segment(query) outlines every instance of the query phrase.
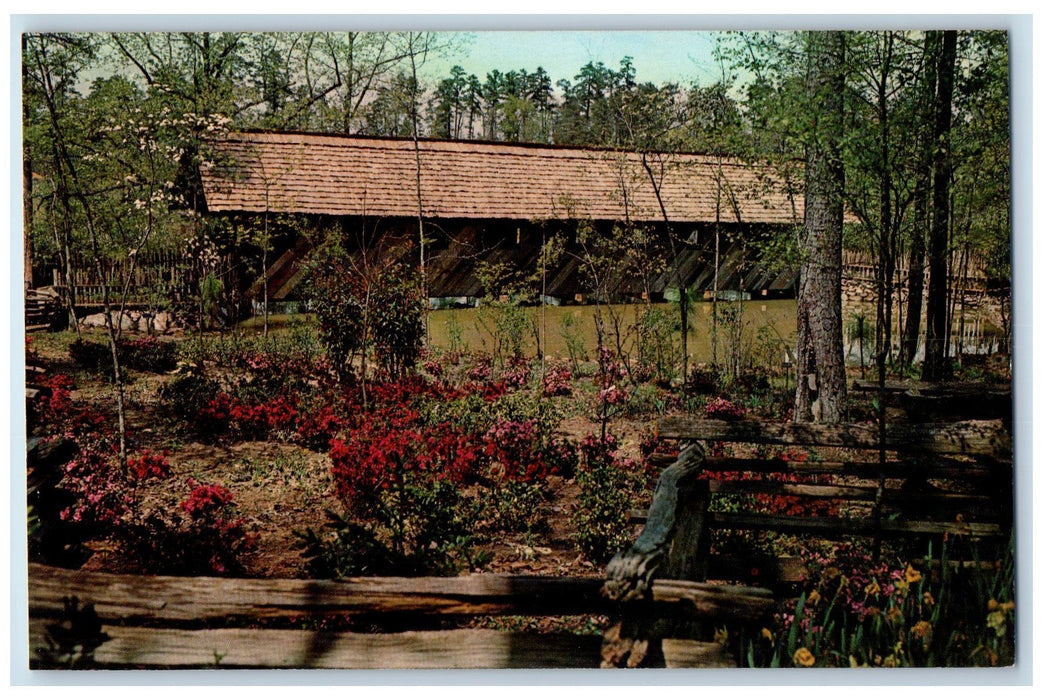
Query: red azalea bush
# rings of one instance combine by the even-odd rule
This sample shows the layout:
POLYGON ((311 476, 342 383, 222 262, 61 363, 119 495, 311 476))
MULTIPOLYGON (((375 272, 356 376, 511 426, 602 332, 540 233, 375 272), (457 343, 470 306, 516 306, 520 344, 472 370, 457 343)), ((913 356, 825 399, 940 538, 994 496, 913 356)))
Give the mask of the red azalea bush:
POLYGON ((329 405, 322 405, 317 408, 299 414, 296 428, 298 441, 306 447, 315 450, 328 449, 330 441, 341 428, 344 422, 333 407, 329 405))
POLYGON ((747 412, 745 408, 741 407, 722 397, 716 397, 707 403, 704 409, 704 414, 707 419, 711 419, 731 421, 738 421, 747 418, 747 412))
POLYGON ((239 571, 241 567, 240 557, 256 547, 257 536, 247 531, 245 520, 236 516, 236 506, 233 494, 220 484, 198 484, 192 480, 188 480, 192 490, 188 498, 180 503, 181 510, 188 516, 188 520, 178 523, 171 531, 173 551, 168 553, 168 559, 177 564, 182 571, 222 574, 239 571))
POLYGON ((407 472, 428 482, 446 480, 457 484, 472 478, 478 471, 480 455, 464 434, 447 425, 429 426, 413 426, 408 419, 386 423, 369 416, 358 429, 350 431, 343 439, 335 438, 330 441, 330 455, 336 495, 346 502, 366 509, 380 493, 392 487, 407 472))
POLYGON ((193 479, 188 482, 193 489, 188 498, 180 503, 180 508, 194 518, 220 517, 227 507, 234 505, 234 498, 230 490, 218 484, 209 485, 196 483, 193 479))
POLYGON ((484 435, 485 454, 501 466, 502 474, 505 478, 527 483, 542 482, 552 475, 571 476, 575 469, 577 461, 576 449, 566 439, 544 436, 536 419, 522 420, 501 420, 491 426, 484 435))
POLYGON ((180 503, 180 511, 162 510, 134 514, 123 522, 115 533, 126 553, 134 559, 149 573, 209 575, 235 573, 241 570, 241 557, 256 546, 257 536, 247 531, 245 520, 236 516, 234 495, 220 484, 200 484, 190 479, 188 483, 192 490, 187 498, 180 503))
MULTIPOLYGON (((793 496, 757 494, 756 501, 769 513, 792 516, 835 517, 839 514, 839 507, 836 500, 827 498, 823 499, 804 498, 793 496)), ((779 482, 802 484, 810 483, 828 485, 834 483, 833 476, 828 474, 816 475, 804 475, 793 473, 774 474, 774 479, 779 482)), ((800 463, 808 461, 808 454, 796 448, 788 448, 776 456, 783 461, 800 463)))
POLYGON ((151 478, 162 479, 170 475, 170 466, 167 452, 156 454, 146 449, 140 455, 128 458, 127 463, 129 472, 137 481, 143 481, 151 478))
MULTIPOLYGON (((755 493, 748 496, 746 506, 756 508, 762 512, 777 515, 809 517, 836 517, 839 513, 839 505, 835 499, 760 493, 755 493)), ((755 482, 766 481, 778 483, 829 485, 834 483, 834 476, 827 474, 771 473, 703 471, 699 478, 723 481, 755 482)), ((789 448, 778 453, 774 458, 792 462, 803 462, 808 460, 808 454, 796 448, 789 448)))
POLYGON ((539 451, 539 434, 535 420, 507 420, 497 422, 484 434, 485 454, 497 463, 501 465, 503 476, 512 479, 520 479, 526 481, 545 479, 549 472, 548 466, 544 464, 539 451))
POLYGON ((39 379, 40 384, 50 390, 33 405, 28 417, 30 430, 43 431, 52 436, 59 435, 75 439, 81 439, 93 435, 105 429, 110 417, 104 412, 95 408, 78 406, 71 398, 72 382, 70 378, 62 373, 39 379))
POLYGON ((210 399, 199 412, 194 421, 194 428, 204 437, 216 437, 227 433, 239 439, 265 439, 273 433, 293 434, 297 429, 298 412, 294 401, 286 396, 281 395, 269 400, 255 403, 237 398, 222 392, 210 399))

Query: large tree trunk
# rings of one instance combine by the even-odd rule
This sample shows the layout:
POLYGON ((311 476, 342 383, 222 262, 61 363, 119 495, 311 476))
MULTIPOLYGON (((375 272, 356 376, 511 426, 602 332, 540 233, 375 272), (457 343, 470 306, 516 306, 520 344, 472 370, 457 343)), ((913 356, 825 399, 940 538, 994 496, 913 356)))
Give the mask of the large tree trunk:
POLYGON ((801 262, 797 299, 797 380, 795 422, 840 422, 845 414, 847 390, 842 341, 841 288, 844 167, 840 147, 843 111, 845 37, 842 32, 814 32, 809 35, 809 103, 815 111, 807 149, 805 204, 805 224, 799 240, 801 262))
POLYGON ((934 180, 933 203, 933 219, 928 251, 930 274, 927 303, 927 336, 922 378, 929 381, 938 381, 948 377, 951 369, 944 353, 949 326, 946 301, 948 284, 949 191, 951 170, 949 142, 952 112, 952 103, 957 34, 954 29, 943 32, 938 64, 938 87, 936 99, 933 175, 934 180))

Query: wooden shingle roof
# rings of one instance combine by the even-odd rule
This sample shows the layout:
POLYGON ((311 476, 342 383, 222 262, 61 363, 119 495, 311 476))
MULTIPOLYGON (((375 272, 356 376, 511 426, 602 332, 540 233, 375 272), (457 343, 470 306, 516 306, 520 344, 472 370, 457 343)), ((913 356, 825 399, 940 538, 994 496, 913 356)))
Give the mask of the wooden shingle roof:
MULTIPOLYGON (((534 220, 583 218, 597 220, 663 221, 656 193, 640 154, 617 151, 483 142, 420 140, 419 145, 421 199, 425 218, 534 220)), ((417 215, 417 157, 412 140, 291 133, 237 133, 215 143, 217 155, 202 174, 208 209, 213 212, 261 212, 383 217, 417 215)), ((768 168, 727 160, 719 165, 715 157, 687 154, 647 155, 671 222, 714 222, 735 222, 785 224, 803 220, 803 195, 789 190, 780 177, 768 168)))

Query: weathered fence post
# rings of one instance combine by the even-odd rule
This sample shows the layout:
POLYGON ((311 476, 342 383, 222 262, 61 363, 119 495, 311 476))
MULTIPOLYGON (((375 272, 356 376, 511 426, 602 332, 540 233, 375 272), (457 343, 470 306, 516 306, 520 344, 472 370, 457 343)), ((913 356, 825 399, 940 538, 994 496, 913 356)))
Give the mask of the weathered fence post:
POLYGON ((649 614, 653 580, 661 573, 670 578, 701 581, 705 579, 709 537, 707 514, 710 496, 707 483, 697 478, 703 467, 706 452, 700 443, 693 443, 682 450, 676 461, 662 473, 656 487, 644 530, 626 552, 617 553, 608 565, 607 578, 602 590, 606 597, 626 604, 621 620, 605 633, 602 648, 602 667, 661 666, 663 661, 661 641, 665 629, 655 629, 655 619, 649 614))

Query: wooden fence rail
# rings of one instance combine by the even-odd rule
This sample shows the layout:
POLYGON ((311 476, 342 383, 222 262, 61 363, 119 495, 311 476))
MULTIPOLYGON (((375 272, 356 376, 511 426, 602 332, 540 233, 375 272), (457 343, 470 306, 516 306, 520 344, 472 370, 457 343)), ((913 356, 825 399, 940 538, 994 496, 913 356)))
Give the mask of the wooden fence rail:
MULTIPOLYGON (((847 424, 829 425, 747 421, 700 420, 684 417, 666 417, 659 422, 659 434, 661 438, 754 443, 758 444, 795 445, 873 450, 879 448, 879 430, 875 424, 847 424)), ((908 423, 889 426, 887 432, 887 448, 938 454, 987 455, 1010 452, 1010 435, 1002 420, 972 420, 953 423, 908 423)))
MULTIPOLYGON (((50 667, 63 653, 62 642, 78 635, 98 641, 83 662, 88 667, 122 668, 246 667, 253 668, 583 668, 600 666, 601 637, 594 635, 518 633, 492 629, 437 629, 446 623, 481 616, 524 615, 528 616, 617 615, 620 605, 601 596, 602 581, 596 578, 475 575, 451 578, 355 578, 336 581, 284 579, 264 580, 201 577, 133 576, 67 570, 29 564, 30 657, 34 667, 50 667), (305 620, 319 621, 346 614, 390 630, 378 633, 336 632, 302 629, 305 620), (68 608, 73 597, 81 607, 73 614, 68 608)), ((667 619, 756 619, 773 613, 776 603, 771 592, 765 589, 662 579, 653 585, 653 615, 667 619)), ((715 644, 678 639, 669 642, 668 665, 734 665, 715 644)))

